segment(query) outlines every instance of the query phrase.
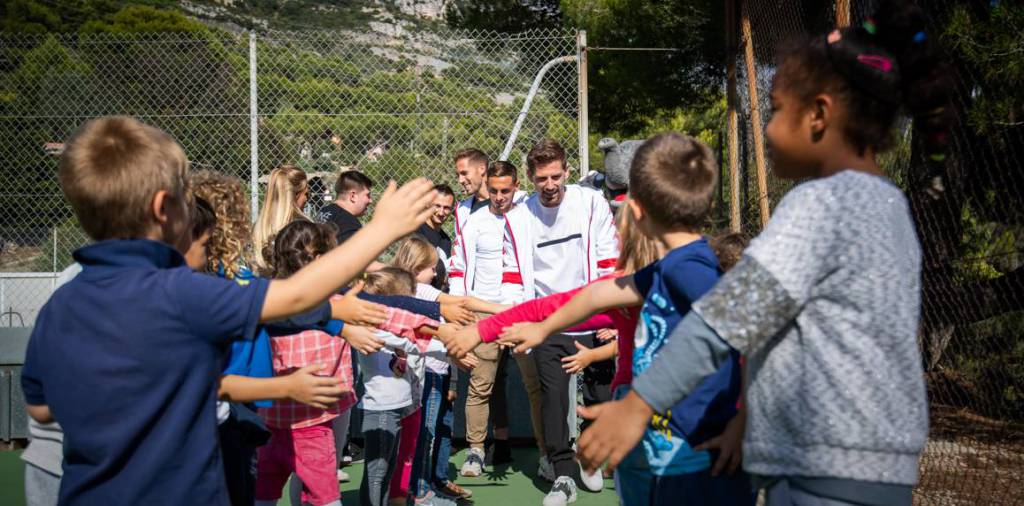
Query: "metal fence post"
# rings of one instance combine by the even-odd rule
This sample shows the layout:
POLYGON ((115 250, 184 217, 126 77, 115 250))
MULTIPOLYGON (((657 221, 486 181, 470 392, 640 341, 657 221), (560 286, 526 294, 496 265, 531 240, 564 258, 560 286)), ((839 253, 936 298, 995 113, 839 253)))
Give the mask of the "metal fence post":
POLYGON ((250 97, 250 149, 251 153, 250 166, 251 215, 253 222, 257 219, 259 210, 258 203, 259 199, 258 188, 258 98, 257 73, 257 56, 256 33, 250 30, 249 37, 249 63, 250 97))
POLYGON ((588 132, 589 128, 588 105, 588 63, 586 30, 580 30, 577 34, 577 62, 578 84, 578 125, 580 178, 585 178, 589 171, 589 137, 588 132))

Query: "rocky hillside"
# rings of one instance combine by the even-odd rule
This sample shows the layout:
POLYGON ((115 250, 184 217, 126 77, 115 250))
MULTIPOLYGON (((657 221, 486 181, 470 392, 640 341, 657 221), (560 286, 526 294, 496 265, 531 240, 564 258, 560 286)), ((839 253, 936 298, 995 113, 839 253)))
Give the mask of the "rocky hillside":
POLYGON ((340 2, 320 0, 181 0, 176 4, 183 12, 202 21, 231 31, 258 30, 360 29, 367 28, 377 31, 399 28, 410 28, 443 23, 444 11, 450 0, 395 0, 391 1, 351 0, 340 2))

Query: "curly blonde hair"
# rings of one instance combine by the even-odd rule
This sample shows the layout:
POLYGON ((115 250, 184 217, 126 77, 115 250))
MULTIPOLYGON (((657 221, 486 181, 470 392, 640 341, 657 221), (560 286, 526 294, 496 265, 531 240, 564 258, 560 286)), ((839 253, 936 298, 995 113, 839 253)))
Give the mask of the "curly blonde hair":
POLYGON ((217 218, 207 246, 208 268, 211 272, 217 272, 222 266, 228 279, 234 279, 242 267, 247 265, 247 258, 251 245, 251 229, 250 204, 244 192, 244 186, 241 180, 235 177, 207 170, 202 170, 191 173, 191 189, 193 194, 206 200, 213 208, 217 218))

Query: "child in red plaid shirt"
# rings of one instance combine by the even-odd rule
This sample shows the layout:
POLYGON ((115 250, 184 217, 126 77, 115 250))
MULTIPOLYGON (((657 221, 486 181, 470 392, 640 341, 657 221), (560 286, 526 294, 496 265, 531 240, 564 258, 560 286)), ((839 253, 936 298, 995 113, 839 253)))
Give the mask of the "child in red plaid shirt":
MULTIPOLYGON (((364 477, 360 491, 362 504, 366 506, 382 506, 390 502, 407 503, 413 458, 419 433, 421 400, 425 370, 423 358, 432 335, 448 331, 438 322, 400 310, 388 308, 386 321, 380 326, 387 349, 367 357, 366 367, 362 367, 366 389, 363 407, 363 427, 366 440, 364 477)), ((386 295, 413 295, 415 288, 415 280, 411 273, 395 267, 387 267, 366 275, 366 293, 386 295)))
MULTIPOLYGON (((269 442, 258 450, 256 496, 257 504, 267 503, 274 504, 281 496, 282 489, 293 471, 303 482, 302 503, 316 506, 341 504, 336 477, 336 453, 331 421, 357 402, 354 390, 351 347, 346 341, 318 330, 307 330, 297 334, 271 337, 274 375, 285 375, 309 365, 322 365, 320 375, 336 378, 345 393, 338 402, 326 405, 312 406, 289 400, 277 401, 269 408, 261 408, 260 412, 272 434, 269 442)), ((274 278, 286 278, 335 246, 335 237, 331 227, 297 220, 282 229, 276 239, 272 258, 274 278)))

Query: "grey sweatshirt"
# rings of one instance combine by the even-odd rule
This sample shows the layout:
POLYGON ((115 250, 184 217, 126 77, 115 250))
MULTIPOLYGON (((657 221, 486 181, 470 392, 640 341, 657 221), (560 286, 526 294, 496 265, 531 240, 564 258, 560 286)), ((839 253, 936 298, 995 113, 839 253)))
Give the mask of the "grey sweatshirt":
POLYGON ((912 486, 918 480, 918 461, 928 433, 927 403, 920 354, 916 339, 920 308, 921 252, 904 195, 885 179, 853 171, 846 171, 802 184, 787 193, 764 231, 751 243, 739 264, 699 301, 678 326, 649 369, 633 381, 634 390, 657 411, 664 411, 680 400, 727 357, 730 345, 748 357, 747 428, 744 443, 744 467, 749 473, 766 476, 828 477, 912 486))

